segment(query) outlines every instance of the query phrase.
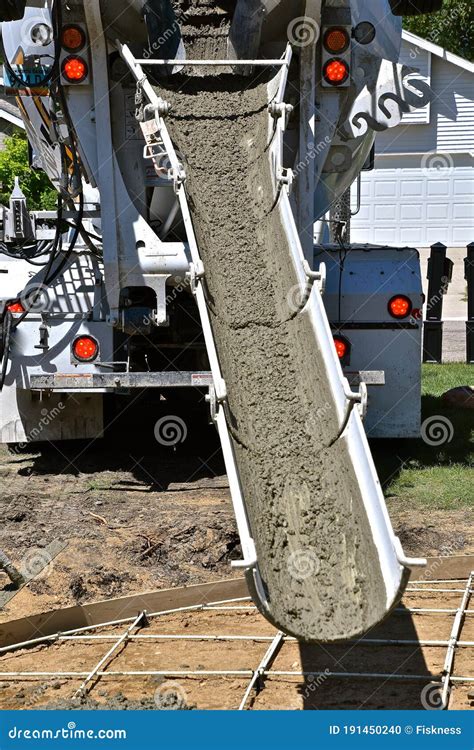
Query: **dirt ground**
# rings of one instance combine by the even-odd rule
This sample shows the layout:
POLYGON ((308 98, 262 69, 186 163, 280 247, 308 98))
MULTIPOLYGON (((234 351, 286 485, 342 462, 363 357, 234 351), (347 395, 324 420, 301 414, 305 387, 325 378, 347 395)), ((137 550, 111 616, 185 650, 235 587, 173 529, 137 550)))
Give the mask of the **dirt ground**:
MULTIPOLYGON (((43 549, 55 541, 68 545, 38 577, 12 599, 0 614, 2 620, 81 602, 113 597, 139 591, 204 582, 232 575, 229 560, 239 556, 239 545, 227 483, 217 443, 211 433, 211 440, 200 447, 170 449, 148 444, 148 456, 144 446, 116 444, 112 438, 90 444, 68 443, 42 445, 37 452, 19 454, 9 453, 6 447, 0 448, 0 519, 0 547, 21 571, 49 558, 43 549)), ((0 573, 0 593, 8 584, 8 579, 0 573)))
MULTIPOLYGON (((225 609, 160 615, 137 633, 139 637, 120 648, 103 668, 108 673, 90 682, 86 699, 72 699, 84 678, 101 659, 126 626, 97 629, 92 636, 107 636, 106 640, 65 641, 2 655, 0 669, 4 673, 25 671, 66 672, 71 676, 0 678, 0 709, 31 708, 200 709, 237 709, 251 678, 276 632, 248 602, 225 609), (193 636, 248 636, 247 640, 164 640, 163 635, 193 636), (182 675, 184 671, 210 672, 232 670, 233 675, 211 674, 182 675), (135 673, 155 671, 166 674, 140 675, 135 673), (134 672, 133 676, 122 677, 119 672, 134 672)), ((368 635, 372 639, 393 639, 409 641, 403 645, 348 643, 330 647, 322 645, 306 646, 289 639, 284 641, 270 668, 271 672, 249 698, 245 708, 298 710, 305 709, 406 709, 439 708, 439 681, 446 653, 446 645, 420 646, 415 641, 445 641, 449 638, 453 614, 408 614, 407 607, 440 607, 440 594, 406 593, 403 607, 368 635), (375 676, 362 678, 349 675, 358 672, 375 676), (347 677, 331 676, 328 672, 347 673, 347 677), (412 679, 392 679, 390 675, 406 676, 412 679), (305 676, 283 672, 304 672, 305 676)), ((473 704, 471 687, 458 683, 450 693, 450 709, 469 709, 473 704)), ((459 647, 456 653, 454 676, 472 675, 472 647, 459 647)), ((463 626, 462 641, 472 641, 474 634, 473 608, 463 626)), ((443 608, 454 608, 459 605, 462 593, 442 594, 443 608)))
MULTIPOLYGON (((0 622, 65 606, 151 590, 234 577, 230 563, 240 552, 227 482, 216 435, 202 425, 174 450, 148 440, 117 441, 112 437, 91 444, 75 443, 40 446, 24 454, 0 450, 0 546, 20 569, 35 565, 51 542, 65 543, 64 550, 0 610, 0 622)), ((427 681, 403 682, 381 679, 360 680, 269 675, 264 689, 249 702, 254 709, 351 708, 419 708, 422 690, 442 669, 446 648, 367 646, 305 647, 288 640, 283 646, 272 668, 283 671, 391 672, 427 675, 427 681)), ((249 680, 269 644, 253 639, 242 642, 130 642, 119 652, 107 670, 245 670, 244 676, 195 676, 103 677, 95 683, 83 707, 129 709, 184 708, 238 708, 249 680)), ((430 513, 408 510, 395 500, 390 514, 408 555, 461 555, 474 553, 472 514, 467 511, 430 513)), ((89 671, 113 642, 93 641, 81 643, 62 642, 1 656, 0 671, 89 671)), ((140 633, 275 635, 275 630, 253 609, 237 612, 205 612, 161 617, 140 633)), ((0 708, 56 708, 76 706, 70 699, 82 681, 81 677, 12 679, 0 675, 0 708)), ((453 617, 394 614, 372 637, 448 639, 453 617)), ((461 593, 433 595, 407 595, 404 606, 459 607, 461 593)), ((451 708, 470 708, 472 689, 458 685, 452 693, 451 708)), ((456 657, 456 675, 472 673, 472 651, 460 648, 456 657)), ((472 615, 465 620, 463 640, 474 640, 474 621, 472 615)), ((0 576, 0 595, 9 591, 7 576, 0 576)), ((117 635, 118 630, 95 631, 103 635, 117 635)))
MULTIPOLYGON (((50 560, 44 548, 56 542, 64 544, 62 552, 0 610, 0 622, 73 604, 121 596, 144 591, 223 579, 235 575, 229 563, 241 555, 226 476, 216 434, 204 424, 174 449, 160 446, 154 441, 116 442, 113 437, 91 443, 44 444, 23 454, 10 453, 5 446, 0 449, 0 547, 19 569, 31 574, 50 560)), ((395 528, 408 555, 421 556, 474 554, 474 528, 472 511, 411 511, 394 500, 390 511, 395 528)), ((0 572, 0 595, 8 592, 10 585, 7 576, 0 572)))

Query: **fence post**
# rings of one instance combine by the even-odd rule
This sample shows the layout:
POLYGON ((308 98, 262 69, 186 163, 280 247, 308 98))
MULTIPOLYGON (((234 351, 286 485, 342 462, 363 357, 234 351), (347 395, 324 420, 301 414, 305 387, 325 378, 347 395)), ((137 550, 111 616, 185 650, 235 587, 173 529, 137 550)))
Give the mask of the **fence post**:
POLYGON ((443 298, 447 291, 452 278, 453 262, 446 257, 447 247, 441 243, 436 243, 431 248, 431 254, 428 263, 428 273, 427 277, 429 282, 426 312, 426 319, 424 325, 424 334, 423 357, 424 362, 441 364, 442 360, 443 326, 442 318, 443 304, 443 298))
POLYGON ((464 261, 465 265, 465 279, 467 282, 468 313, 466 327, 466 338, 467 364, 474 364, 474 241, 467 246, 467 256, 464 261))

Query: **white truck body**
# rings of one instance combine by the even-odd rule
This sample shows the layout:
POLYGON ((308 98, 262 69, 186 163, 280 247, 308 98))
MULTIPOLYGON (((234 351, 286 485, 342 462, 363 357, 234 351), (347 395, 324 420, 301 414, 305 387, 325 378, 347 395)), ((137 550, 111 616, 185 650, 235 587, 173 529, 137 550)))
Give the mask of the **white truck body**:
MULTIPOLYGON (((400 19, 390 12, 397 0, 374 4, 365 0, 317 0, 309 2, 238 0, 234 3, 156 0, 113 3, 109 0, 55 0, 3 29, 7 56, 5 80, 16 91, 34 151, 60 192, 55 231, 37 228, 48 216, 30 218, 17 185, 3 216, 0 250, 6 258, 0 289, 2 334, 0 424, 2 440, 25 440, 100 434, 100 417, 93 419, 101 393, 151 387, 159 391, 193 387, 205 392, 221 441, 242 548, 242 567, 252 596, 263 615, 280 629, 305 641, 336 642, 361 635, 381 621, 400 599, 411 569, 425 561, 407 559, 393 531, 361 419, 366 417, 368 385, 359 371, 384 372, 393 398, 405 385, 405 373, 378 349, 392 347, 412 361, 413 393, 420 392, 421 323, 408 321, 422 306, 418 260, 414 251, 382 254, 340 244, 314 263, 313 226, 354 181, 371 151, 376 131, 399 124, 403 113, 430 101, 430 88, 393 60, 401 38, 400 19), (260 221, 243 216, 235 231, 215 247, 216 221, 223 204, 228 227, 236 193, 260 221), (248 169, 244 183, 233 160, 216 179, 217 164, 205 152, 219 146, 219 136, 229 141, 221 160, 237 152, 248 169), (347 364, 360 374, 348 380, 338 357, 331 323, 352 342, 347 364), (248 285, 242 282, 240 248, 251 271, 248 285), (267 77, 248 86, 248 77, 260 67, 267 77), (176 92, 171 79, 185 69, 187 78, 176 92), (227 114, 215 117, 208 90, 227 114), (195 186, 196 173, 210 186, 206 195, 195 186), (300 557, 310 561, 310 574, 300 575, 300 557), (179 370, 167 352, 180 350, 179 370), (246 362, 245 383, 234 366, 246 362), (253 295, 252 282, 259 283, 262 302, 253 295), (43 433, 30 426, 41 414, 43 433), (223 280, 233 272, 235 284, 228 288, 223 280), (186 321, 186 305, 199 314, 186 321), (268 280, 256 260, 264 259, 268 280), (227 250, 232 262, 222 265, 227 250), (72 225, 64 238, 65 220, 72 225)), ((398 404, 373 396, 373 434, 387 434, 390 413, 398 404)), ((404 415, 390 435, 408 426, 404 415)), ((416 413, 409 426, 416 432, 416 413)))
MULTIPOLYGON (((109 76, 116 77, 124 71, 117 52, 109 72, 107 58, 113 50, 107 49, 97 26, 116 18, 121 33, 129 33, 137 18, 135 6, 122 14, 110 5, 71 3, 67 20, 82 27, 94 41, 86 51, 88 75, 80 85, 64 86, 70 115, 74 121, 80 158, 89 176, 87 196, 91 230, 101 233, 104 245, 104 260, 94 273, 102 278, 95 288, 103 290, 107 278, 106 302, 89 323, 87 313, 79 331, 92 330, 100 345, 100 356, 92 363, 75 362, 68 349, 78 327, 71 328, 71 313, 52 307, 42 312, 54 316, 54 331, 64 327, 62 352, 56 346, 48 351, 49 364, 32 359, 39 341, 42 315, 29 315, 12 357, 21 356, 21 366, 12 365, 0 402, 0 440, 11 443, 29 433, 28 399, 36 400, 28 375, 49 375, 48 388, 39 391, 45 399, 57 390, 60 375, 104 373, 103 360, 113 361, 114 333, 120 322, 120 292, 125 287, 151 287, 157 298, 154 322, 158 326, 168 324, 167 298, 171 289, 183 285, 190 265, 186 243, 159 239, 154 228, 168 224, 167 231, 172 232, 180 220, 164 160, 162 173, 158 175, 150 159, 143 159, 144 140, 135 116, 135 87, 132 82, 110 85, 109 76), (21 399, 15 399, 15 388, 22 391, 21 399), (23 402, 21 409, 14 406, 16 400, 23 402), (102 183, 111 189, 97 190, 102 183)), ((295 157, 297 182, 292 198, 299 201, 296 213, 304 223, 311 212, 315 221, 323 217, 334 196, 340 195, 357 175, 373 143, 375 131, 396 125, 406 107, 423 103, 428 95, 421 83, 416 95, 403 82, 406 73, 396 63, 400 46, 400 19, 391 14, 386 0, 375 10, 373 4, 360 0, 350 3, 327 3, 326 14, 332 13, 336 21, 348 13, 354 28, 361 22, 373 23, 378 31, 370 45, 352 45, 353 68, 365 71, 364 80, 353 79, 351 92, 320 89, 317 137, 311 134, 315 124, 311 120, 303 136, 309 143, 306 158, 295 157), (315 207, 308 209, 307 197, 314 189, 315 207), (371 92, 373 87, 379 103, 374 110, 371 92), (338 135, 334 130, 338 121, 343 124, 338 135), (380 103, 390 101, 389 109, 380 103)), ((415 435, 419 409, 413 403, 400 406, 399 419, 381 418, 384 410, 392 416, 404 377, 393 365, 390 347, 377 357, 377 370, 390 372, 391 386, 399 372, 399 388, 384 386, 371 389, 368 425, 378 425, 373 435, 379 437, 407 436, 406 427, 410 422, 409 436, 415 435)), ((51 137, 50 100, 46 90, 39 96, 20 95, 19 101, 29 137, 33 145, 35 165, 45 168, 56 186, 61 182, 61 166, 58 146, 51 137)), ((37 59, 38 47, 30 37, 37 24, 52 24, 49 4, 29 3, 23 19, 3 25, 4 46, 12 64, 18 59, 37 59)), ((23 261, 2 257, 1 298, 14 298, 24 287, 25 273, 32 284, 41 284, 41 273, 34 275, 23 261)), ((295 14, 284 2, 272 3, 265 21, 263 50, 275 50, 275 28, 290 24, 295 14)), ((407 335, 401 343, 400 360, 410 362, 410 379, 417 382, 413 398, 418 394, 421 369, 421 344, 417 336, 418 351, 407 335)), ((359 343, 353 350, 352 369, 360 365, 356 352, 378 349, 380 335, 373 329, 362 329, 354 336, 359 343)), ((88 437, 103 421, 98 417, 81 421, 73 420, 62 433, 71 437, 88 437)), ((40 48, 42 65, 55 55, 54 40, 40 48)), ((312 262, 312 231, 303 234, 303 247, 308 260, 312 262)), ((336 284, 338 270, 334 263, 328 262, 328 290, 336 284)), ((84 394, 107 391, 84 379, 84 394)), ((50 440, 58 435, 58 427, 52 425, 42 436, 50 440)), ((393 265, 386 252, 376 264, 387 262, 387 275, 393 265)), ((100 398, 83 400, 96 413, 100 398)), ((371 292, 362 287, 354 290, 354 300, 371 292)), ((373 324, 388 322, 374 311, 373 324)), ((324 300, 333 323, 330 295, 324 300)), ((351 290, 345 290, 345 303, 350 305, 351 290)), ((286 148, 295 151, 291 133, 286 148)), ((143 35, 141 26, 132 33, 143 35)), ((150 56, 150 48, 145 48, 144 56, 150 56)), ((62 51, 61 60, 68 56, 62 51)))

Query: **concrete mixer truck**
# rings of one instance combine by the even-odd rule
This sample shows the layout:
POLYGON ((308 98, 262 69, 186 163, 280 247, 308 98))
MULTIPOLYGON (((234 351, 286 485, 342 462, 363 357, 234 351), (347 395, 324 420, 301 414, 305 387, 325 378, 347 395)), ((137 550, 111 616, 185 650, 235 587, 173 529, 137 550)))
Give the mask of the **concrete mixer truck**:
POLYGON ((415 71, 398 64, 402 13, 433 12, 441 7, 440 0, 146 0, 5 0, 1 7, 5 88, 17 100, 31 148, 31 167, 45 170, 58 194, 57 212, 30 212, 18 182, 7 205, 0 208, 0 439, 8 443, 97 437, 103 430, 103 401, 105 394, 159 394, 164 399, 205 399, 221 441, 244 558, 234 564, 244 570, 253 598, 264 615, 280 629, 306 641, 334 642, 360 635, 382 620, 401 598, 411 567, 424 561, 407 559, 393 531, 364 430, 376 436, 415 435, 419 427, 422 293, 418 254, 412 249, 349 245, 344 235, 344 223, 335 221, 331 243, 325 242, 331 208, 369 163, 376 133, 399 123, 404 113, 426 105, 432 93, 415 71))

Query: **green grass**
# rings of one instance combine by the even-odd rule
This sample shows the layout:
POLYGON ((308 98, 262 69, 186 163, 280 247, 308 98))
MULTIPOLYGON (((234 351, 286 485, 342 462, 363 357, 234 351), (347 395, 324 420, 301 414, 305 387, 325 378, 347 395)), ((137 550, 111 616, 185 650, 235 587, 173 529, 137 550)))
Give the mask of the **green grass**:
POLYGON ((431 396, 438 397, 447 391, 458 386, 467 385, 474 385, 474 366, 466 364, 429 365, 424 364, 422 374, 422 392, 423 396, 431 396))
POLYGON ((473 481, 472 476, 473 470, 459 464, 449 466, 409 469, 403 469, 399 475, 390 485, 386 494, 387 500, 408 507, 429 507, 435 510, 455 510, 474 507, 473 498, 473 481))
POLYGON ((373 447, 374 457, 388 502, 403 508, 429 508, 437 510, 450 510, 474 507, 474 414, 472 410, 462 409, 445 404, 441 398, 442 394, 455 386, 474 384, 474 370, 471 365, 457 364, 423 366, 422 399, 422 421, 433 417, 442 418, 448 426, 449 433, 448 438, 443 444, 437 446, 429 445, 423 440, 374 441, 373 447))

